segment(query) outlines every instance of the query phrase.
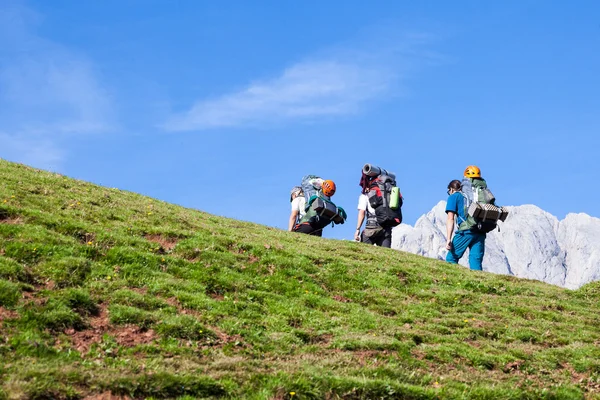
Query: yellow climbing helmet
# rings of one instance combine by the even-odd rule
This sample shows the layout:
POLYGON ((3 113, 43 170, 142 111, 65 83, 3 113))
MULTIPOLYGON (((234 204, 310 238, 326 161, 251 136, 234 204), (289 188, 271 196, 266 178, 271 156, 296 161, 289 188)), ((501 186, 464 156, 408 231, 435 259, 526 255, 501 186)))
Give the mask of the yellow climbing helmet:
POLYGON ((466 168, 464 172, 464 176, 468 178, 481 178, 481 173, 480 169, 477 166, 471 165, 467 167, 466 168))

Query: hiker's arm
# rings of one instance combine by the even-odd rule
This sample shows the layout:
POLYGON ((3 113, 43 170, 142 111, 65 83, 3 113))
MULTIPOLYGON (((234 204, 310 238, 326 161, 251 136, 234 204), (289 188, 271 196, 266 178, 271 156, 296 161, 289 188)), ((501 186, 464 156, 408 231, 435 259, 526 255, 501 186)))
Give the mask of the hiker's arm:
POLYGON ((288 226, 288 231, 292 231, 292 230, 295 225, 297 219, 298 213, 298 211, 297 210, 293 210, 290 215, 288 226))
POLYGON ((448 210, 447 215, 447 236, 446 234, 447 239, 446 248, 447 250, 451 250, 452 246, 452 236, 454 229, 455 213, 448 210))
POLYGON ((358 210, 358 212, 357 229, 356 229, 354 234, 354 238, 356 241, 360 240, 360 229, 364 220, 365 216, 365 210, 358 210))

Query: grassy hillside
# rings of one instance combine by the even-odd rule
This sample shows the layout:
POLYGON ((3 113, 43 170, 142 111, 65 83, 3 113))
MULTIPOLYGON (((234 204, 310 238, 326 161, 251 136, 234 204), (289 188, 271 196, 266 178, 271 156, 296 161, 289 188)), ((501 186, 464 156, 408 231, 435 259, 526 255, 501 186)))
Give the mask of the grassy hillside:
POLYGON ((355 399, 392 398, 421 399, 455 398, 484 399, 600 399, 600 284, 591 284, 575 292, 537 282, 478 272, 409 254, 352 242, 315 238, 215 216, 127 192, 102 187, 0 160, 0 398, 64 399, 139 398, 355 399))

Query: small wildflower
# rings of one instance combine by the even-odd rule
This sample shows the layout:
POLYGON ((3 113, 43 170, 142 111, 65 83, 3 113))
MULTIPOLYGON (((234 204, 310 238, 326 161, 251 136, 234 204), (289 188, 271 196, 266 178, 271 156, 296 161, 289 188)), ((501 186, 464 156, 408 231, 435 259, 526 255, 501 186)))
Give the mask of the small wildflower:
POLYGON ((468 319, 465 319, 464 322, 468 322, 468 319))
POLYGON ((296 393, 294 392, 290 392, 290 396, 295 396, 296 393))
POLYGON ((12 194, 11 198, 15 198, 14 194, 13 196, 12 194))
POLYGON ((107 280, 111 280, 113 278, 109 275, 105 278, 107 278, 107 280))
POLYGON ((88 245, 92 245, 94 243, 92 241, 88 241, 87 243, 88 245))

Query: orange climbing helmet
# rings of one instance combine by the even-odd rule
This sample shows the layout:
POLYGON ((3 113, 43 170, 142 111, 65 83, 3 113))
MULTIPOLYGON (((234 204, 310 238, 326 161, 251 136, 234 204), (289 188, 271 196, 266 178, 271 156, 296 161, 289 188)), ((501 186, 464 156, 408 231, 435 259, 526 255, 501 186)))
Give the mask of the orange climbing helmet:
POLYGON ((464 176, 468 178, 481 178, 481 173, 480 169, 477 166, 471 165, 467 167, 466 168, 464 172, 464 176))
POLYGON ((322 192, 325 196, 330 197, 334 195, 336 191, 336 187, 335 183, 331 180, 324 180, 322 184, 322 192))

